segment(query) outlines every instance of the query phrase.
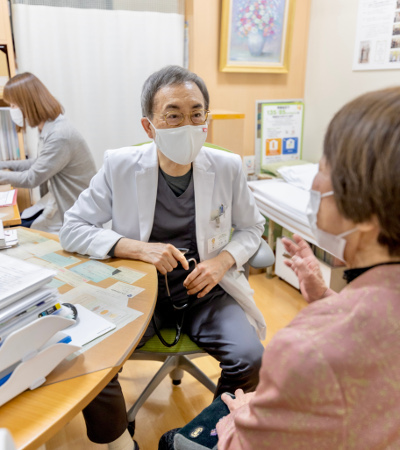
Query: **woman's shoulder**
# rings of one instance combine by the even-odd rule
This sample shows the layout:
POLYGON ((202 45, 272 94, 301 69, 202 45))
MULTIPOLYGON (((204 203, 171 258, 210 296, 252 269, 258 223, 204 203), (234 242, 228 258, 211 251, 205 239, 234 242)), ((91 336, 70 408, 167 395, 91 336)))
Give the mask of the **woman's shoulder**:
POLYGON ((45 140, 50 138, 55 139, 70 139, 76 136, 82 137, 80 134, 66 116, 60 114, 56 119, 51 121, 47 121, 44 125, 41 133, 41 137, 45 140))

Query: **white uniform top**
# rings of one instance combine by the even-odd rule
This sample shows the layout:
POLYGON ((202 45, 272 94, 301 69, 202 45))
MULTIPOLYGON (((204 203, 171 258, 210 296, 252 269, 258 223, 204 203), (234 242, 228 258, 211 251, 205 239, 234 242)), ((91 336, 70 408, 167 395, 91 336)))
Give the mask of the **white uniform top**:
MULTIPOLYGON (((156 199, 159 168, 156 145, 151 143, 140 146, 106 151, 103 167, 92 180, 88 189, 83 192, 76 203, 65 215, 64 224, 60 232, 60 242, 67 251, 73 251, 99 258, 105 258, 112 247, 122 236, 147 242, 152 231, 156 199), (104 229, 102 225, 112 220, 111 229, 104 229)), ((263 316, 254 303, 252 290, 243 272, 243 266, 259 247, 265 220, 259 212, 244 176, 240 157, 229 152, 203 147, 193 164, 193 175, 196 210, 196 234, 198 250, 201 261, 215 257, 223 250, 228 251, 236 261, 236 265, 229 270, 219 284, 229 294, 242 306, 250 322, 258 331, 260 337, 264 339, 266 326, 263 316), (215 218, 221 210, 221 205, 224 212, 217 220, 215 218), (231 239, 229 240, 232 227, 234 229, 231 239)))

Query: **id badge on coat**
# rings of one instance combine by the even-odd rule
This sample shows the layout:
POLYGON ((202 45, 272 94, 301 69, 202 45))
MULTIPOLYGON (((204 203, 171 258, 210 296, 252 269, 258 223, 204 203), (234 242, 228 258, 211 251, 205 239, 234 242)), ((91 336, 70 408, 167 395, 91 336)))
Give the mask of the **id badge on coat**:
POLYGON ((229 242, 229 239, 230 233, 227 231, 219 234, 209 239, 208 240, 208 252, 211 253, 223 247, 229 242))

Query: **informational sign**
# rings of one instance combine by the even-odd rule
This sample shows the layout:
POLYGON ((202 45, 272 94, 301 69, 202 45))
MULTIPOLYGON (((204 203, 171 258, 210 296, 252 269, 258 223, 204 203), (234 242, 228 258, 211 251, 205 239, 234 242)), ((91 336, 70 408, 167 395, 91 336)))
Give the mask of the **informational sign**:
POLYGON ((301 159, 304 106, 303 101, 289 101, 269 102, 260 102, 258 106, 258 121, 256 143, 258 142, 261 168, 266 164, 276 162, 301 159))
POLYGON ((369 70, 400 69, 400 0, 359 0, 359 4, 357 24, 355 49, 354 53, 353 70, 369 70))

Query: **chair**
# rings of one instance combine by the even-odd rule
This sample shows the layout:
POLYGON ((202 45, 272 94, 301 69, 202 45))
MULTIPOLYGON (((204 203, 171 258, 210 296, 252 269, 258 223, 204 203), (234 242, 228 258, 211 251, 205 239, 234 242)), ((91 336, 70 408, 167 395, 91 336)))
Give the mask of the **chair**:
MULTIPOLYGON (((200 348, 184 333, 177 344, 173 347, 168 348, 163 345, 157 336, 153 336, 144 346, 132 353, 129 360, 144 360, 159 361, 163 363, 161 367, 148 384, 134 404, 127 413, 129 424, 133 433, 135 417, 140 408, 165 377, 169 374, 174 385, 179 385, 183 377, 183 372, 186 371, 199 381, 213 393, 215 392, 216 386, 212 380, 194 364, 191 360, 195 358, 208 355, 200 348)), ((247 277, 249 272, 249 266, 256 268, 264 268, 273 264, 275 260, 274 254, 266 242, 262 239, 259 249, 248 262, 245 268, 247 277)), ((172 342, 176 333, 175 329, 167 328, 160 331, 165 340, 172 342)))

